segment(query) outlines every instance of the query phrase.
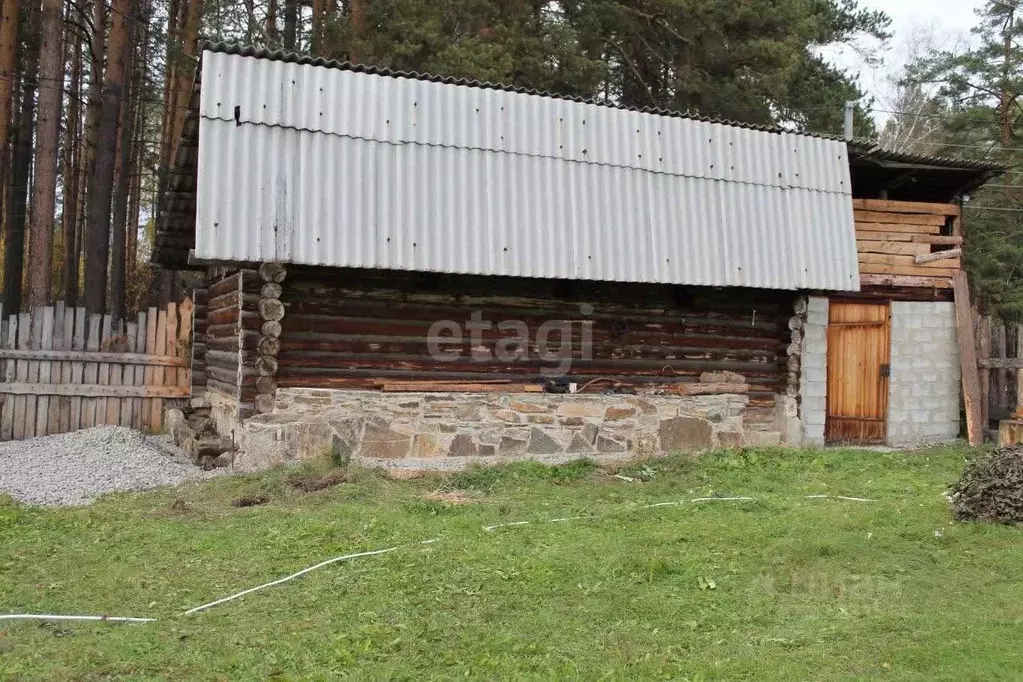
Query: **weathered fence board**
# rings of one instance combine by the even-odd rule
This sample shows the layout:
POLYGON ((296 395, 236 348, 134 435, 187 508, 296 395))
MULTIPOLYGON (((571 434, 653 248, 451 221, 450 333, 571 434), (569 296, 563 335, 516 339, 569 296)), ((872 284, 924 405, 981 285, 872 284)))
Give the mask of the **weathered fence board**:
POLYGON ((179 304, 171 303, 164 310, 150 309, 131 321, 114 320, 108 315, 87 314, 84 308, 70 308, 61 303, 4 318, 0 309, 0 440, 13 440, 64 432, 106 424, 156 430, 162 427, 164 401, 190 397, 190 366, 193 307, 190 298, 179 304))

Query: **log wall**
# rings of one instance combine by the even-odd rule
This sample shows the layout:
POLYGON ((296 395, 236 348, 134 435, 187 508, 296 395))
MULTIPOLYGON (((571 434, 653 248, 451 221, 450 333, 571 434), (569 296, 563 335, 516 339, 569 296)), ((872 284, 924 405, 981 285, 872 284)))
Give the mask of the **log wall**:
POLYGON ((697 383, 702 372, 728 370, 742 375, 748 383, 751 401, 772 404, 774 395, 786 392, 788 373, 786 350, 792 339, 789 324, 796 296, 794 292, 578 282, 290 267, 279 294, 285 310, 281 325, 276 384, 282 387, 327 388, 372 388, 387 380, 421 379, 538 382, 542 371, 557 364, 538 356, 537 331, 546 321, 572 321, 572 342, 561 349, 574 357, 568 376, 590 393, 614 386, 623 389, 678 391, 681 384, 697 383), (452 358, 440 363, 429 354, 428 331, 436 320, 449 320, 464 326, 476 311, 495 325, 517 320, 529 327, 529 349, 513 362, 492 357, 499 343, 515 333, 495 328, 482 332, 482 344, 473 347, 466 329, 462 343, 444 342, 442 347, 452 358), (592 323, 592 359, 582 359, 583 321, 592 323))

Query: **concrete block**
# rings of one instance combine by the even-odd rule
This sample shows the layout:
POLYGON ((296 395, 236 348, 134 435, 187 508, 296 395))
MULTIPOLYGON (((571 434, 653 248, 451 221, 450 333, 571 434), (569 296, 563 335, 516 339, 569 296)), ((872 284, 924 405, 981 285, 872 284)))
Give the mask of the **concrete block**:
POLYGON ((805 382, 802 393, 804 398, 811 398, 815 397, 822 398, 826 396, 826 384, 823 382, 805 382))
POLYGON ((826 384, 827 377, 825 369, 820 369, 804 367, 803 376, 805 377, 804 381, 808 384, 813 383, 817 383, 826 384))
POLYGON ((825 297, 808 297, 807 306, 808 313, 813 312, 821 312, 827 314, 829 307, 829 300, 825 297))

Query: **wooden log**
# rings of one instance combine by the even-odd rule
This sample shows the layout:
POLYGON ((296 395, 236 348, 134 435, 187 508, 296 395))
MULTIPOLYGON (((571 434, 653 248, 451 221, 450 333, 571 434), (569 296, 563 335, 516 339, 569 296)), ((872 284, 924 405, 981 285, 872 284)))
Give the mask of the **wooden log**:
POLYGON ((264 336, 259 340, 257 349, 260 355, 277 356, 281 347, 281 342, 278 336, 264 336))
POLYGON ((275 398, 273 395, 261 394, 257 394, 254 399, 254 405, 256 412, 263 414, 269 413, 273 411, 275 404, 275 398))
POLYGON ((287 272, 285 265, 279 262, 264 262, 259 265, 258 270, 258 274, 263 282, 281 283, 285 279, 287 272))
POLYGON ((380 389, 384 392, 525 392, 538 393, 543 392, 543 387, 538 384, 489 384, 468 382, 464 383, 449 383, 424 381, 416 384, 406 382, 398 384, 383 384, 380 389))
POLYGON ((794 331, 803 329, 804 325, 804 321, 801 315, 795 315, 790 318, 788 324, 789 330, 794 331))
POLYGON ((237 276, 230 276, 215 282, 211 285, 207 291, 207 295, 204 303, 208 308, 212 301, 228 293, 237 292, 239 284, 237 276))
POLYGON ((248 309, 255 310, 261 300, 260 294, 231 291, 210 301, 210 309, 221 309, 240 306, 248 309))
POLYGON ((256 391, 261 394, 273 395, 277 389, 277 383, 273 376, 261 376, 256 379, 256 391))
POLYGON ((961 372, 969 442, 975 448, 983 444, 984 428, 982 421, 980 387, 977 365, 977 358, 973 332, 973 319, 966 271, 961 271, 954 276, 955 308, 961 372))
POLYGON ((276 375, 279 367, 276 357, 260 355, 255 362, 255 369, 258 376, 272 376, 276 375))
POLYGON ((686 396, 701 395, 732 394, 744 394, 748 392, 749 388, 748 384, 744 383, 685 383, 679 385, 679 393, 686 396))
MULTIPOLYGON (((1023 362, 1017 369, 1016 376, 1016 405, 1013 417, 1018 418, 1023 417, 1023 362)), ((1023 360, 1023 325, 1016 325, 1015 331, 1016 333, 1016 359, 1023 360)))
POLYGON ((262 285, 260 295, 264 298, 280 298, 282 291, 282 285, 275 282, 267 282, 262 285))
POLYGON ((259 314, 264 321, 279 321, 283 319, 285 314, 284 304, 279 299, 261 299, 258 303, 259 314))
POLYGON ((282 326, 280 321, 265 321, 260 328, 261 335, 265 337, 269 336, 276 337, 280 337, 282 332, 282 326))
POLYGON ((958 248, 941 251, 915 256, 915 263, 918 264, 949 259, 957 259, 962 256, 962 249, 958 248))

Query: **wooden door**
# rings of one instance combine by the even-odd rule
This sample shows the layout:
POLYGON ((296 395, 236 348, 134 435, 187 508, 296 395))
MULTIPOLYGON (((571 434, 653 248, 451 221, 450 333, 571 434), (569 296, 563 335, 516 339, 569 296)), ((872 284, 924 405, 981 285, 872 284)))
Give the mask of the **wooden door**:
POLYGON ((890 311, 887 303, 870 303, 831 301, 829 315, 827 361, 827 411, 825 437, 828 442, 845 443, 884 443, 886 436, 886 421, 890 364, 890 311))

